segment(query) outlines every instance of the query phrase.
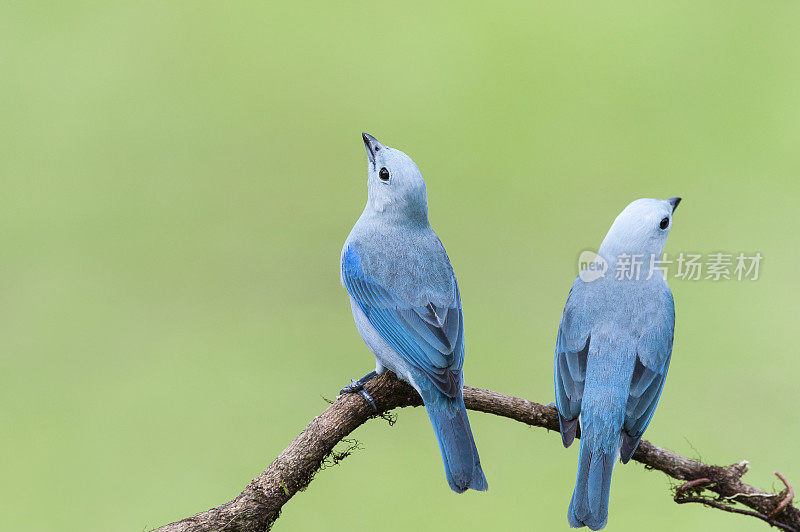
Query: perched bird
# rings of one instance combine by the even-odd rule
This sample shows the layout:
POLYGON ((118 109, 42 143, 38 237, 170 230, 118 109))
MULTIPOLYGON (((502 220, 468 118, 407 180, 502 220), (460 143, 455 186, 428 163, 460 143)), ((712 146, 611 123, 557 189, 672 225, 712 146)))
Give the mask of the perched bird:
POLYGON ((358 392, 374 405, 362 384, 388 369, 415 388, 422 398, 439 444, 448 483, 458 494, 469 489, 485 491, 488 487, 480 462, 462 397, 464 350, 464 328, 459 288, 449 259, 441 242, 429 224, 426 185, 416 164, 403 152, 383 145, 365 132, 363 137, 368 159, 368 197, 366 207, 344 243, 341 258, 341 281, 349 293, 352 312, 357 329, 376 359, 376 369, 343 389, 341 393, 358 392))
POLYGON ((624 464, 630 460, 652 417, 662 391, 671 356, 675 316, 672 294, 658 265, 671 226, 674 212, 681 199, 676 197, 668 200, 640 199, 632 202, 617 216, 600 247, 593 271, 609 272, 598 277, 579 275, 572 285, 560 323, 555 351, 554 376, 556 401, 563 444, 568 448, 575 438, 578 422, 581 428, 579 459, 576 483, 568 511, 568 520, 571 527, 587 526, 597 531, 607 524, 610 486, 613 466, 619 456, 624 464))

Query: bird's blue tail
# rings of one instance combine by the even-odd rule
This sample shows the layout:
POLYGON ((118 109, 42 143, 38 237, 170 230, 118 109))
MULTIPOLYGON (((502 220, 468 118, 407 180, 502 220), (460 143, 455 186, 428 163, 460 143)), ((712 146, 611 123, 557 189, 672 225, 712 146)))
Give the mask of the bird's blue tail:
POLYGON ((439 394, 429 394, 438 396, 425 401, 425 406, 436 435, 444 464, 446 476, 451 489, 460 494, 468 489, 485 491, 489 488, 481 466, 461 393, 456 398, 449 398, 439 394))
POLYGON ((607 524, 610 488, 613 468, 617 458, 619 442, 619 435, 617 431, 605 430, 596 433, 588 427, 583 433, 580 442, 579 460, 576 484, 568 510, 568 520, 571 527, 576 528, 587 526, 592 530, 602 529, 607 524))

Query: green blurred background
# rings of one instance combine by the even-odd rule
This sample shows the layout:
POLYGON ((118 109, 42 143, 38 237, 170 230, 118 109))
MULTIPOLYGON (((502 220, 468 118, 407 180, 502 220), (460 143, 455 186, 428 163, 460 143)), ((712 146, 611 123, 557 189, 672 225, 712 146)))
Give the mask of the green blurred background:
MULTIPOLYGON (((445 244, 460 280, 467 328, 467 383, 547 402, 552 400, 552 356, 558 320, 582 249, 596 249, 616 214, 634 198, 683 196, 667 252, 762 252, 761 278, 755 282, 671 281, 677 308, 675 349, 667 386, 647 438, 676 451, 723 465, 747 458, 754 468, 745 479, 764 488, 777 487, 774 469, 800 484, 798 390, 798 212, 800 161, 800 5, 793 2, 506 2, 474 5, 421 2, 70 2, 3 3, 0 9, 0 184, 0 406, 0 530, 146 530, 231 499, 277 455, 348 379, 369 371, 374 362, 355 330, 338 271, 340 247, 366 202, 363 130, 413 156, 427 179, 432 223, 445 244)), ((491 490, 456 496, 446 486, 438 450, 423 410, 403 410, 395 427, 373 421, 354 433, 364 449, 327 471, 287 505, 274 530, 343 530, 356 525, 382 530, 565 530, 578 449, 563 450, 557 435, 476 412, 470 416, 491 490)), ((609 530, 766 530, 760 521, 672 503, 669 478, 633 463, 615 470, 609 530)))

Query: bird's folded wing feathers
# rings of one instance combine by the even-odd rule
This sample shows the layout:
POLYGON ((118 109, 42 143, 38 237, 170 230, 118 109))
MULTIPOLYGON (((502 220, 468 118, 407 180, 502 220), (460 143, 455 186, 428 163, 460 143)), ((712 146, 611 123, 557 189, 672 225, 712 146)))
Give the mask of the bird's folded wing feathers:
POLYGON ((556 394, 556 405, 560 415, 566 422, 576 419, 580 413, 586 373, 586 364, 590 333, 590 320, 585 305, 586 293, 585 284, 580 279, 576 279, 568 297, 561 320, 556 345, 554 377, 556 394))
POLYGON ((433 383, 441 392, 450 397, 455 397, 459 392, 464 354, 462 312, 456 296, 455 306, 446 308, 429 303, 424 306, 411 306, 364 273, 357 254, 351 247, 345 251, 342 262, 342 281, 348 292, 358 304, 370 323, 390 346, 409 363, 429 377, 433 383))
POLYGON ((658 301, 658 306, 653 318, 653 323, 645 329, 638 343, 637 352, 626 408, 622 448, 620 452, 622 461, 626 462, 630 459, 652 418, 662 392, 670 361, 673 341, 674 325, 674 303, 670 290, 666 287, 658 301))

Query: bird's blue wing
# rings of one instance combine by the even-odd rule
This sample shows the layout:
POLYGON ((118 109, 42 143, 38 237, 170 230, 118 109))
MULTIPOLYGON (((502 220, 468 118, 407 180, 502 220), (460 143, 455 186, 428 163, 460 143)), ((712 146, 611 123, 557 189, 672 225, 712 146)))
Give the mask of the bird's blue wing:
POLYGON ((358 304, 370 323, 390 346, 409 363, 429 377, 435 386, 448 397, 455 397, 460 391, 464 352, 462 311, 457 286, 454 304, 449 307, 437 306, 430 302, 423 306, 411 306, 364 273, 357 252, 350 245, 342 256, 342 281, 348 292, 358 304))
POLYGON ((638 343, 637 352, 626 409, 620 453, 621 460, 626 463, 632 456, 652 418, 662 392, 668 369, 672 350, 675 318, 673 297, 669 289, 665 288, 650 319, 651 323, 644 331, 638 343))
POLYGON ((591 327, 586 302, 587 293, 585 283, 578 278, 574 282, 562 315, 557 338, 554 367, 554 378, 556 397, 556 405, 559 413, 560 429, 564 446, 568 447, 574 439, 583 396, 591 327))

